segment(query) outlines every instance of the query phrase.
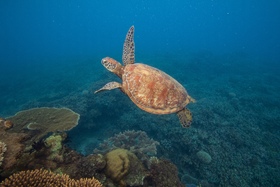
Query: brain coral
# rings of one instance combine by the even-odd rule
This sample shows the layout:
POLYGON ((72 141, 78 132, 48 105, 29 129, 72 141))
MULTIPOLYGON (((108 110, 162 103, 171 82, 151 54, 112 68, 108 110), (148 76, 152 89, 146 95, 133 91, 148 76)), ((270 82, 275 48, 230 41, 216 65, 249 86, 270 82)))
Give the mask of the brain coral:
POLYGON ((63 174, 63 175, 56 174, 51 172, 47 170, 39 169, 41 170, 35 169, 37 170, 32 170, 22 171, 18 173, 11 175, 11 176, 0 183, 1 187, 27 186, 30 187, 46 186, 63 187, 61 186, 73 187, 77 186, 78 187, 89 187, 87 186, 96 187, 102 187, 101 183, 97 180, 94 178, 81 178, 80 180, 76 180, 72 179, 67 175, 63 174))
POLYGON ((105 170, 106 175, 107 175, 112 179, 117 182, 119 182, 127 173, 129 169, 130 164, 129 155, 132 154, 128 151, 124 149, 116 149, 112 151, 111 151, 105 155, 105 157, 107 164, 105 170))
POLYGON ((120 186, 142 186, 143 184, 143 180, 147 174, 145 169, 142 163, 137 157, 136 155, 129 151, 125 149, 121 149, 119 148, 112 151, 111 151, 105 155, 105 159, 107 163, 105 169, 105 174, 108 176, 115 182, 120 186))

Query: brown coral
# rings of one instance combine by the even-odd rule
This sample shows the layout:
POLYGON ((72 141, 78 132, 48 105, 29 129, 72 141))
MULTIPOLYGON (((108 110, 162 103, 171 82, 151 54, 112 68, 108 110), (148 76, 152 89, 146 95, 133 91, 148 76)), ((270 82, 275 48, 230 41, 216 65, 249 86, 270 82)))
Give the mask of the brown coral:
POLYGON ((0 117, 0 125, 4 125, 5 119, 0 117))
POLYGON ((79 170, 78 174, 75 175, 81 177, 88 177, 97 176, 101 173, 100 171, 104 169, 106 165, 106 162, 104 156, 100 154, 92 154, 85 157, 82 157, 78 164, 77 165, 78 169, 77 167, 78 172, 79 170))
POLYGON ((128 155, 130 154, 128 150, 122 149, 116 149, 106 154, 105 157, 107 164, 105 170, 106 175, 107 175, 113 180, 117 182, 121 181, 121 180, 127 173, 129 169, 129 163, 130 165, 129 157, 128 155))
POLYGON ((0 128, 0 141, 5 142, 6 146, 7 146, 7 150, 4 157, 2 166, 6 172, 9 168, 10 168, 16 164, 18 158, 22 153, 25 147, 26 146, 22 143, 25 138, 26 140, 27 134, 23 133, 13 133, 5 131, 4 128, 0 128))
POLYGON ((8 120, 7 120, 4 122, 4 126, 6 130, 12 128, 14 124, 13 123, 12 121, 8 120))
POLYGON ((18 173, 12 175, 8 178, 7 178, 1 183, 0 184, 2 187, 23 186, 36 187, 40 186, 59 187, 65 186, 69 187, 73 187, 77 186, 82 187, 102 187, 101 183, 97 180, 94 178, 81 178, 80 180, 76 180, 72 179, 67 175, 63 174, 63 175, 56 174, 51 172, 47 170, 39 169, 41 170, 35 169, 37 170, 32 170, 22 171, 18 173))
POLYGON ((0 118, 0 124, 2 129, 2 125, 6 131, 7 130, 13 127, 13 122, 9 120, 5 120, 4 118, 0 118))
POLYGON ((39 138, 45 135, 50 132, 62 131, 66 131, 71 129, 77 125, 79 120, 80 115, 71 110, 67 108, 53 108, 43 107, 41 108, 35 108, 18 112, 14 116, 10 117, 9 116, 9 120, 13 121, 15 125, 15 126, 12 131, 18 132, 22 129, 26 128, 30 130, 36 130, 40 131, 40 134, 38 138, 39 138))
POLYGON ((2 162, 4 158, 4 154, 6 151, 7 150, 6 145, 4 142, 0 142, 0 167, 2 164, 2 162))
POLYGON ((170 186, 182 187, 185 186, 181 183, 179 177, 178 179, 178 174, 177 167, 169 161, 167 160, 161 160, 153 159, 151 166, 150 177, 146 177, 147 182, 148 180, 155 186, 160 186, 165 187, 170 186))

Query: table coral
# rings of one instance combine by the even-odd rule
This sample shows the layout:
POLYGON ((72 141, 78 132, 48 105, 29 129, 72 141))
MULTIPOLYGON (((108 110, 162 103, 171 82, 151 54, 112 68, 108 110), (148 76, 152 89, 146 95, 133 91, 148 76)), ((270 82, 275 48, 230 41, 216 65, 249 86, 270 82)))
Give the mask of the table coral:
POLYGON ((23 129, 36 130, 40 132, 37 136, 37 139, 39 139, 45 135, 50 132, 65 131, 70 130, 75 127, 78 123, 80 116, 80 115, 71 110, 67 108, 53 108, 44 107, 40 108, 34 108, 27 110, 21 111, 17 113, 14 116, 7 118, 15 124, 15 126, 12 130, 17 132, 23 129))

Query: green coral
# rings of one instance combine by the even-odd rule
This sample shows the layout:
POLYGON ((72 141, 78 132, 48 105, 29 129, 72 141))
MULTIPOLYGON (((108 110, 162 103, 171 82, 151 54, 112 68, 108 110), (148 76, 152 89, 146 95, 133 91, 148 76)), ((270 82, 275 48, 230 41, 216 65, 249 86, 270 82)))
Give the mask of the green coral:
POLYGON ((63 138, 62 137, 60 134, 54 134, 45 139, 45 143, 46 147, 48 147, 50 152, 50 156, 49 154, 48 159, 52 160, 55 159, 60 158, 61 160, 60 151, 61 151, 63 146, 62 145, 63 138))

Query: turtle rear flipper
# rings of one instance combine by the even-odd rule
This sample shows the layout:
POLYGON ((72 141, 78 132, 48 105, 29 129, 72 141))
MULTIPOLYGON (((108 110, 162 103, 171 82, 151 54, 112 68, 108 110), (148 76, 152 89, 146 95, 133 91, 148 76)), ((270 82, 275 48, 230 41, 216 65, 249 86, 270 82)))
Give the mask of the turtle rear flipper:
POLYGON ((94 92, 94 94, 102 91, 116 89, 117 88, 121 88, 122 86, 120 83, 116 82, 110 82, 106 84, 104 86, 98 90, 94 92))
POLYGON ((184 109, 178 112, 177 111, 177 115, 179 119, 182 126, 182 127, 186 128, 191 126, 192 119, 192 115, 190 111, 191 110, 189 110, 186 108, 184 108, 184 109))

